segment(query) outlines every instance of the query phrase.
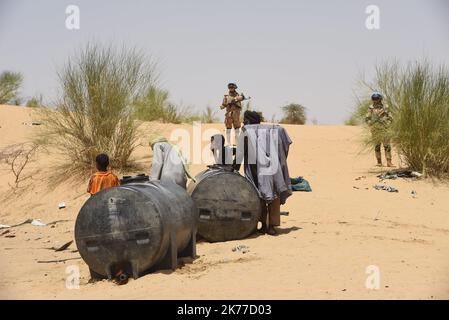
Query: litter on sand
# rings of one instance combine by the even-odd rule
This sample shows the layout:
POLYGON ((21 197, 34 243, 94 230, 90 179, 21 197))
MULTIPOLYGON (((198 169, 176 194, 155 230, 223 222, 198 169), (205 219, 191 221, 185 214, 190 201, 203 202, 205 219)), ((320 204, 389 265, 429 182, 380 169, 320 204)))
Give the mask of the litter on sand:
POLYGON ((285 216, 289 216, 289 212, 287 211, 282 211, 281 210, 280 215, 285 216))
POLYGON ((399 190, 391 186, 385 185, 376 185, 372 187, 377 190, 384 190, 384 191, 396 193, 400 191, 399 190))
POLYGON ((245 245, 238 245, 232 248, 233 253, 234 252, 242 252, 244 254, 248 252, 249 252, 249 247, 245 245))
POLYGON ((30 223, 32 224, 30 225, 37 226, 46 226, 45 222, 44 224, 40 219, 32 219, 30 223))
POLYGON ((61 202, 58 204, 58 208, 61 209, 66 208, 66 206, 65 202, 61 202))
MULTIPOLYGON (((359 190, 362 188, 355 186, 353 186, 353 189, 359 190)), ((362 189, 369 190, 369 188, 367 187, 365 187, 362 189)))
POLYGON ((62 259, 54 260, 38 260, 37 263, 57 263, 64 262, 68 261, 81 259, 81 257, 77 257, 73 258, 62 259))
POLYGON ((411 194, 413 198, 417 198, 417 193, 414 189, 413 191, 412 189, 411 194))
POLYGON ((39 219, 28 219, 23 222, 18 224, 12 225, 6 225, 0 224, 0 229, 14 228, 15 227, 21 226, 27 224, 31 224, 35 226, 49 226, 57 224, 55 223, 66 222, 70 220, 59 220, 48 223, 49 224, 44 223, 39 219))
POLYGON ((66 250, 73 242, 73 240, 72 240, 68 242, 59 247, 53 247, 48 249, 50 249, 55 250, 53 251, 58 252, 66 250))
POLYGON ((415 171, 407 170, 396 170, 392 171, 389 171, 385 173, 376 176, 382 180, 388 179, 407 178, 419 178, 423 175, 420 173, 415 171))
POLYGON ((27 224, 31 224, 37 226, 45 226, 45 224, 39 219, 28 219, 21 223, 9 226, 9 228, 11 228, 21 226, 27 224))
POLYGON ((46 224, 49 226, 53 226, 57 224, 58 223, 67 222, 71 220, 57 220, 49 223, 46 224))
MULTIPOLYGON (((1 224, 0 227, 0 229, 12 228, 15 227, 30 223, 33 223, 34 220, 35 221, 37 221, 34 219, 28 219, 23 222, 18 224, 12 225, 5 225, 1 224)), ((38 221, 40 221, 39 219, 38 221)), ((35 223, 37 222, 35 222, 34 222, 35 223)))
POLYGON ((381 213, 381 211, 379 210, 376 215, 374 219, 374 221, 380 220, 379 219, 379 217, 381 213))
POLYGON ((291 178, 292 191, 296 191, 311 192, 312 190, 310 186, 309 182, 302 177, 297 177, 295 178, 291 178))
POLYGON ((36 126, 43 125, 43 122, 37 121, 33 121, 29 123, 27 122, 23 122, 22 125, 31 126, 36 126))

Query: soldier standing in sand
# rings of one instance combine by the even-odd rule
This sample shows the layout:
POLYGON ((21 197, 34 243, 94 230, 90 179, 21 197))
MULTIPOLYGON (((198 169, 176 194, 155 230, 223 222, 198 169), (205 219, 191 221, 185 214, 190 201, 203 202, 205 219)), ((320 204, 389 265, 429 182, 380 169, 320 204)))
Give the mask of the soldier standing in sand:
POLYGON ((229 146, 231 143, 231 133, 232 127, 234 127, 235 133, 235 142, 237 142, 239 136, 241 124, 240 115, 242 107, 241 103, 245 98, 244 94, 239 94, 236 90, 238 86, 234 83, 229 83, 228 86, 229 91, 227 95, 225 95, 220 109, 226 109, 225 119, 226 133, 226 139, 229 146))
POLYGON ((388 128, 392 121, 392 117, 389 111, 387 106, 382 103, 383 98, 381 94, 376 92, 371 95, 372 104, 369 108, 365 120, 369 127, 371 131, 372 136, 375 141, 375 153, 377 161, 377 166, 382 166, 381 145, 383 144, 388 167, 393 167, 392 160, 390 140, 387 136, 386 131, 387 133, 388 128))

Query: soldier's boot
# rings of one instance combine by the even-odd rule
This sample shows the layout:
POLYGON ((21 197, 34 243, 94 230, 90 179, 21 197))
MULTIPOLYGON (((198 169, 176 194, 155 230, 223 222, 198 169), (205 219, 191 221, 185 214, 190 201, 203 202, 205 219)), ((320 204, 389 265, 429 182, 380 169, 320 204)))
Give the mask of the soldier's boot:
POLYGON ((380 145, 376 145, 375 148, 375 153, 377 161, 377 166, 381 167, 382 165, 381 148, 381 146, 380 145))
POLYGON ((390 145, 386 145, 384 146, 387 163, 387 166, 390 167, 394 167, 394 164, 392 162, 391 147, 390 145))
POLYGON ((234 129, 235 131, 235 138, 234 145, 237 145, 239 140, 240 130, 240 128, 236 128, 234 129))
POLYGON ((378 167, 382 167, 383 165, 381 158, 382 157, 377 157, 377 156, 376 154, 377 162, 376 166, 378 167))
POLYGON ((226 129, 226 144, 229 145, 231 144, 231 130, 233 129, 226 129))

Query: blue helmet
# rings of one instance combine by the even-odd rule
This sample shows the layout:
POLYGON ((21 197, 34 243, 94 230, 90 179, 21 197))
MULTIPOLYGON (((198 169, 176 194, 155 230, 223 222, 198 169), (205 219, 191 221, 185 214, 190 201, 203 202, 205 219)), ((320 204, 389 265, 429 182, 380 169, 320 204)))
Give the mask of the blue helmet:
POLYGON ((379 92, 374 92, 371 97, 372 100, 382 100, 383 98, 382 94, 379 92))

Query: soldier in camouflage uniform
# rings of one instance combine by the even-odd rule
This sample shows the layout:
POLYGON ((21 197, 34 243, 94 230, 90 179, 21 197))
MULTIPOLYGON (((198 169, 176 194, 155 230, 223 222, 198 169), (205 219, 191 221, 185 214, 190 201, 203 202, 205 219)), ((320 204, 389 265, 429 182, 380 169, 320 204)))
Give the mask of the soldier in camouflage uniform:
POLYGON ((375 147, 375 153, 377 161, 377 166, 382 166, 381 149, 381 145, 384 144, 385 155, 387 162, 388 167, 393 167, 392 161, 390 140, 386 136, 386 131, 391 123, 392 119, 391 113, 389 111, 387 106, 382 103, 382 94, 375 92, 371 97, 373 104, 369 108, 368 112, 365 118, 366 122, 370 128, 372 135, 376 142, 375 147))
POLYGON ((241 123, 240 114, 242 107, 241 103, 245 98, 243 94, 239 94, 236 90, 238 86, 234 83, 228 83, 229 94, 225 95, 220 109, 226 109, 225 119, 226 133, 226 139, 228 144, 230 144, 232 127, 234 127, 235 133, 235 141, 237 142, 240 131, 241 123))

